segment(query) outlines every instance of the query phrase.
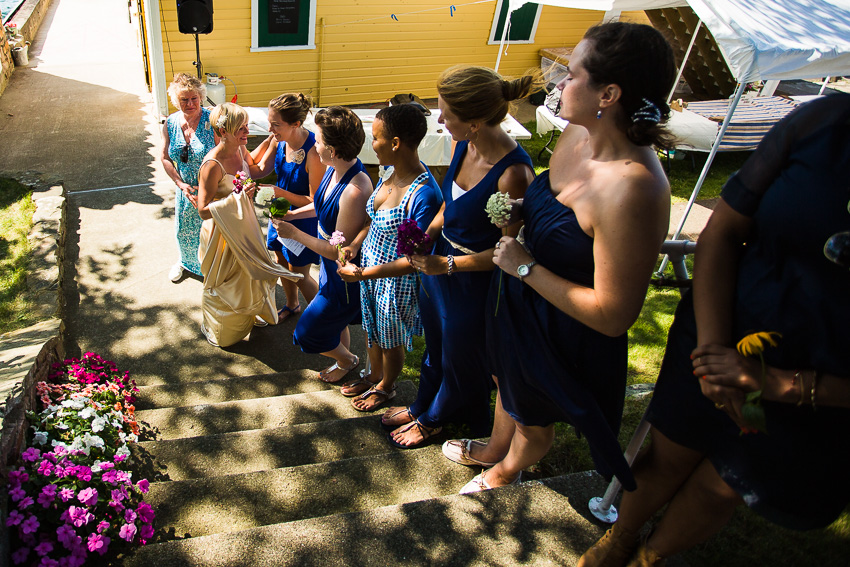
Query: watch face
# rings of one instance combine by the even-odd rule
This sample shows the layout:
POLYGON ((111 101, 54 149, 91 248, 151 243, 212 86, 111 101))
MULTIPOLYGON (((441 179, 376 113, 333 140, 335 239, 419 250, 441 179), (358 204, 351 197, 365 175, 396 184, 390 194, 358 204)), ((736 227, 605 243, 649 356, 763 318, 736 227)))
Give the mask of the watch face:
POLYGON ((530 269, 528 265, 521 265, 517 267, 517 272, 520 277, 524 277, 528 275, 530 269))

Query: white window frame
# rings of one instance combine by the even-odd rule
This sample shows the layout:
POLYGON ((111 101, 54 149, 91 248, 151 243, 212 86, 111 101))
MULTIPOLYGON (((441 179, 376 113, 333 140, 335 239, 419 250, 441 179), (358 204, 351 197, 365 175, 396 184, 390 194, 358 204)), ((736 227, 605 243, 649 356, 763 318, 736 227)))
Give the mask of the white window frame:
MULTIPOLYGON (((490 36, 488 41, 488 45, 497 45, 501 44, 501 35, 496 36, 498 22, 503 4, 508 0, 497 0, 497 4, 493 21, 491 25, 490 36)), ((530 35, 529 40, 515 40, 505 39, 505 44, 531 44, 535 43, 535 38, 538 25, 543 6, 542 4, 537 4, 537 11, 530 35)), ((505 25, 509 25, 510 17, 507 17, 505 25)))
POLYGON ((258 44, 258 27, 259 23, 258 12, 258 0, 251 0, 251 52, 287 51, 302 50, 315 50, 316 8, 317 0, 310 0, 310 14, 308 26, 308 43, 305 45, 283 46, 272 46, 260 47, 258 44))

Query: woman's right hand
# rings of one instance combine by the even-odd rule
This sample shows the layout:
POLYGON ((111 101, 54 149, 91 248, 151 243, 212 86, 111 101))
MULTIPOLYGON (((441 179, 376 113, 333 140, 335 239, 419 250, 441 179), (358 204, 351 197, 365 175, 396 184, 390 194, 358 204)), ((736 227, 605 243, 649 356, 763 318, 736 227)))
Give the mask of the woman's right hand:
POLYGON ((448 260, 446 256, 426 255, 414 255, 409 257, 409 261, 416 270, 426 275, 440 275, 448 273, 448 260))
POLYGON ((349 262, 354 259, 359 255, 360 246, 356 245, 352 245, 350 246, 346 246, 341 249, 341 257, 346 261, 344 262, 349 262))
POLYGON ((500 228, 504 228, 519 222, 523 219, 523 199, 509 199, 508 203, 511 208, 510 215, 507 221, 502 223, 495 223, 500 228))

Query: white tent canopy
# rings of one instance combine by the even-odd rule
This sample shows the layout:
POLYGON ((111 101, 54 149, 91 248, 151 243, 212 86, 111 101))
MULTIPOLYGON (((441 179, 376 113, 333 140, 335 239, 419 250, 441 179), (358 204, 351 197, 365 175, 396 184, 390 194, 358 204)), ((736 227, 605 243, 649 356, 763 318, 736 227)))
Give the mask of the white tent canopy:
MULTIPOLYGON (((603 11, 625 11, 690 6, 713 35, 730 69, 739 83, 773 79, 799 79, 850 74, 850 0, 534 0, 539 4, 570 8, 603 11)), ((510 9, 514 10, 529 2, 529 0, 510 0, 510 9)))

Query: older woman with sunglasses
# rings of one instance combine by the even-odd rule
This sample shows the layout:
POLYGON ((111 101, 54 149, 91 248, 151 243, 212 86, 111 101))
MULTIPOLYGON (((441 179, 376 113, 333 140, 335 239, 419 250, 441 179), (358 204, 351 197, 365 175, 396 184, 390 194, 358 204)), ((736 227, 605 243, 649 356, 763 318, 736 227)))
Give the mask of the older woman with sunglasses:
POLYGON ((175 213, 176 236, 181 258, 170 270, 169 279, 176 283, 181 279, 185 269, 198 276, 202 275, 198 258, 199 238, 202 220, 197 211, 198 173, 204 157, 218 142, 209 121, 210 111, 202 106, 206 96, 205 86, 199 79, 183 73, 178 73, 167 90, 173 106, 180 109, 168 117, 162 131, 163 141, 161 160, 165 173, 176 183, 175 213))

